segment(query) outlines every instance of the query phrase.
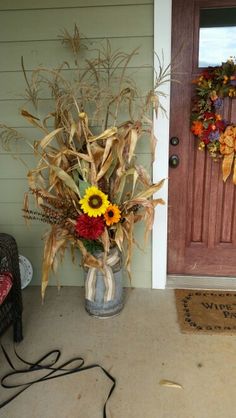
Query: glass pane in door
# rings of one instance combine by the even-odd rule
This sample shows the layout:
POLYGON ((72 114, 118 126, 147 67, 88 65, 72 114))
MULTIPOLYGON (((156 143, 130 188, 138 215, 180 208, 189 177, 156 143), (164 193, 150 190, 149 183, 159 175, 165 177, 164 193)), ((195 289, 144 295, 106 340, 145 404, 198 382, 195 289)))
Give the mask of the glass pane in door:
POLYGON ((199 45, 199 53, 198 66, 203 67, 221 65, 221 63, 226 61, 231 58, 235 59, 236 55, 236 7, 232 7, 228 8, 202 9, 200 11, 199 45))

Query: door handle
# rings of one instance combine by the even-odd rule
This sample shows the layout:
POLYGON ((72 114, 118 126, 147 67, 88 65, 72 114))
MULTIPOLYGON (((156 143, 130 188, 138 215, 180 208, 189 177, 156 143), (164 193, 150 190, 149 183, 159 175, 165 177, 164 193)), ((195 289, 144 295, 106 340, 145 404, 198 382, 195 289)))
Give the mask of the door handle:
POLYGON ((170 143, 171 145, 176 146, 178 145, 180 140, 179 139, 178 137, 174 136, 170 138, 170 143))
POLYGON ((172 168, 177 168, 180 162, 179 156, 177 155, 171 155, 169 158, 169 166, 172 168))

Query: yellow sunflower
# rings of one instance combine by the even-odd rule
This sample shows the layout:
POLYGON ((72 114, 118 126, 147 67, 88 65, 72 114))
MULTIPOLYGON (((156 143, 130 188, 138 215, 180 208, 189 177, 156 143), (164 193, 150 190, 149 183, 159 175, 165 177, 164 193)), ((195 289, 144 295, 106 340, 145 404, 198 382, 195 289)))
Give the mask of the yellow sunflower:
POLYGON ((105 194, 96 187, 94 186, 90 186, 92 187, 87 188, 83 197, 80 201, 81 207, 84 213, 86 213, 91 217, 95 217, 103 215, 106 211, 110 203, 109 202, 106 194, 105 194))
POLYGON ((105 220, 107 225, 109 226, 115 223, 118 223, 121 217, 121 213, 117 205, 113 204, 110 204, 107 208, 107 209, 104 215, 105 220))

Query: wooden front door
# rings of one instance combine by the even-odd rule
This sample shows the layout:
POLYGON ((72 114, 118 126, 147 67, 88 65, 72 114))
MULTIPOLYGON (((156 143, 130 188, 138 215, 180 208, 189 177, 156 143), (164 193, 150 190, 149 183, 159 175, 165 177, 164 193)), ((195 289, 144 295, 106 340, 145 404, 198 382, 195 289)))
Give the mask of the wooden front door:
MULTIPOLYGON (((179 145, 170 145, 170 155, 177 154, 180 162, 177 168, 170 168, 169 175, 168 268, 168 274, 212 276, 227 276, 236 277, 236 186, 233 185, 231 176, 224 184, 222 180, 221 164, 213 161, 207 153, 199 151, 197 141, 190 132, 191 99, 193 92, 193 85, 191 81, 203 70, 198 68, 198 44, 199 12, 200 8, 208 8, 236 6, 236 1, 219 0, 173 0, 172 29, 172 57, 174 65, 175 78, 180 82, 172 82, 171 94, 170 137, 179 137, 179 145)), ((227 120, 236 121, 236 99, 231 100, 227 99, 224 103, 224 114, 227 120)))

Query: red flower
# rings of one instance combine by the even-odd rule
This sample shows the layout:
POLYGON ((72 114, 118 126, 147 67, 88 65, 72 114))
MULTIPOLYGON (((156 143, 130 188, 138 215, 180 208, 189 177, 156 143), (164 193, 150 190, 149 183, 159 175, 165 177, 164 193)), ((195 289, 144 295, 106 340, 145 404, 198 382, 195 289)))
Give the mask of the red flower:
POLYGON ((204 112, 204 119, 206 120, 210 119, 214 119, 215 115, 215 113, 211 112, 204 112))
POLYGON ((226 127, 226 124, 224 120, 217 120, 215 124, 217 128, 221 131, 224 131, 226 127))
POLYGON ((203 131, 203 125, 201 121, 193 121, 191 128, 192 133, 197 136, 201 136, 201 135, 203 131))
POLYGON ((207 80, 213 80, 216 76, 216 71, 217 67, 209 67, 208 69, 204 70, 201 74, 201 76, 205 78, 207 80))
POLYGON ((102 217, 90 217, 86 214, 82 214, 77 218, 75 228, 77 234, 81 237, 87 239, 96 240, 103 233, 105 225, 102 217))
POLYGON ((204 143, 207 144, 210 142, 210 138, 209 137, 210 133, 215 129, 211 128, 215 125, 212 124, 209 124, 208 126, 203 132, 202 138, 201 138, 204 143))

